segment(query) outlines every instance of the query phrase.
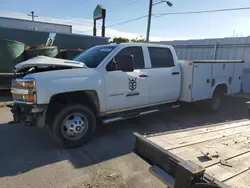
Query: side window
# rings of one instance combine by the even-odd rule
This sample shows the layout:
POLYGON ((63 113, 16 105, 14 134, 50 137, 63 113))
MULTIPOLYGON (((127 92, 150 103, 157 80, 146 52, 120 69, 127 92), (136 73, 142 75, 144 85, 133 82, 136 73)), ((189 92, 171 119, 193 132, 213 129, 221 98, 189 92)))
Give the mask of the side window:
MULTIPOLYGON (((115 56, 126 55, 130 54, 134 56, 134 69, 141 69, 145 68, 144 59, 143 52, 141 47, 127 47, 123 49, 115 56)), ((118 68, 119 70, 119 67, 118 68)))
POLYGON ((167 48, 150 47, 148 47, 150 57, 151 61, 152 68, 170 67, 173 67, 174 65, 174 63, 171 51, 167 48))

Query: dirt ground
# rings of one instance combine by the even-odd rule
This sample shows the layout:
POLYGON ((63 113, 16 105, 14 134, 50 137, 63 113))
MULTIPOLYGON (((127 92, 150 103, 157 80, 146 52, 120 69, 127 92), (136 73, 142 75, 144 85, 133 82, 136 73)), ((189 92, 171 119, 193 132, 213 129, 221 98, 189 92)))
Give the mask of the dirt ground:
POLYGON ((194 111, 188 108, 181 108, 166 112, 161 112, 111 124, 99 126, 93 141, 82 147, 68 150, 60 148, 51 138, 47 130, 24 127, 19 124, 6 124, 13 119, 10 112, 7 107, 0 108, 0 182, 1 188, 10 188, 14 187, 25 188, 33 187, 40 188, 45 188, 49 187, 58 188, 121 188, 141 188, 139 187, 148 188, 154 187, 160 188, 167 187, 148 171, 150 165, 139 157, 133 151, 135 138, 133 134, 135 131, 142 134, 149 133, 155 133, 181 129, 190 127, 234 121, 248 118, 247 109, 245 103, 247 99, 239 98, 229 98, 224 101, 224 106, 220 113, 214 114, 194 111))

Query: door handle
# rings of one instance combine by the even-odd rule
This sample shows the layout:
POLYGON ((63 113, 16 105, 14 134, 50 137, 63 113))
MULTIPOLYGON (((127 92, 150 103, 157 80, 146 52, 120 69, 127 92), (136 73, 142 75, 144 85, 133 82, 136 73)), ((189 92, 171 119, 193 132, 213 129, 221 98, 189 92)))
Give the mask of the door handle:
POLYGON ((172 72, 172 75, 177 75, 181 73, 178 72, 172 72))
POLYGON ((148 75, 144 74, 138 76, 143 78, 150 77, 148 75))

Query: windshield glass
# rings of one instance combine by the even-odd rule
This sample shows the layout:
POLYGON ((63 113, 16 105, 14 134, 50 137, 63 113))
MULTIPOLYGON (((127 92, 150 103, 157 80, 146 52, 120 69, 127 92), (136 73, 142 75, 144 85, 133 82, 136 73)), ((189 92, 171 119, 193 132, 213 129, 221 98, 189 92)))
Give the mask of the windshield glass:
POLYGON ((116 45, 111 45, 107 46, 97 46, 89 49, 78 56, 74 59, 76 61, 83 62, 87 67, 92 68, 96 68, 101 62, 111 51, 117 47, 116 45))

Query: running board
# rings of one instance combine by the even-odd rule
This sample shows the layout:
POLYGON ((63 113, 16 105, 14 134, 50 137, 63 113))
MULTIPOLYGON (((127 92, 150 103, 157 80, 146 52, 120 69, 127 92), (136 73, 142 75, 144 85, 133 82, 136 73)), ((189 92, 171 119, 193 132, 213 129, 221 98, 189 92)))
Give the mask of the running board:
POLYGON ((137 114, 127 114, 123 116, 115 117, 106 118, 102 120, 103 125, 104 124, 108 124, 116 121, 124 120, 140 116, 149 114, 160 111, 157 109, 153 110, 151 110, 142 112, 137 114))

